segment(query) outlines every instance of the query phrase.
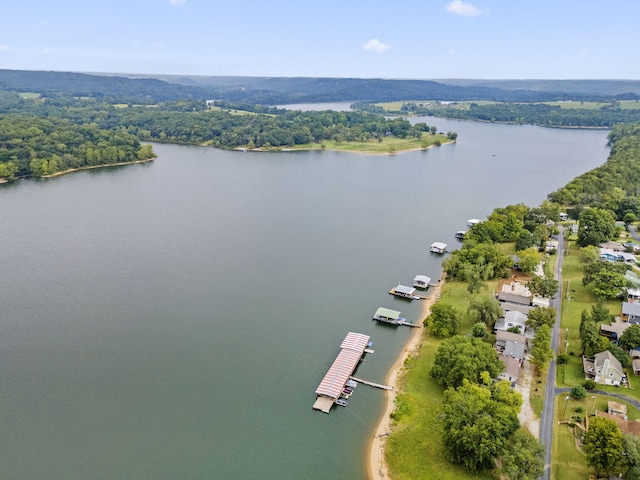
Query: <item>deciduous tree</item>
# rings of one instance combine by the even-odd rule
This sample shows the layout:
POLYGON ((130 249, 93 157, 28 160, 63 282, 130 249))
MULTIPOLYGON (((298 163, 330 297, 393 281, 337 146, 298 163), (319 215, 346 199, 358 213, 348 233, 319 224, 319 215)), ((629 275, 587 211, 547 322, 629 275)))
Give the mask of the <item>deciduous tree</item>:
POLYGON ((589 421, 589 428, 585 436, 584 443, 584 447, 588 465, 595 470, 596 475, 599 475, 612 473, 614 468, 622 463, 623 457, 623 435, 617 424, 612 420, 600 417, 595 417, 589 421))

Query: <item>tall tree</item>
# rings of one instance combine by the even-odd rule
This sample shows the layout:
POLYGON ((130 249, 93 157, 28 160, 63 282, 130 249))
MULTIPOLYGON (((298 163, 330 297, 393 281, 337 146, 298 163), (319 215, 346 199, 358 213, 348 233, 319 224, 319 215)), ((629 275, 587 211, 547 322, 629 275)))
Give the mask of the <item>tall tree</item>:
POLYGON ((596 245, 609 240, 613 237, 615 230, 615 218, 610 211, 600 208, 587 208, 581 213, 579 218, 578 239, 577 244, 582 247, 589 245, 596 245))
MULTIPOLYGON (((517 415, 521 402, 503 398, 498 398, 501 392, 494 392, 488 387, 475 384, 465 380, 458 389, 448 388, 443 402, 443 436, 446 457, 454 463, 461 463, 471 470, 491 467, 495 458, 501 454, 509 444, 509 438, 519 427, 517 415), (517 408, 512 404, 517 403, 517 408)), ((519 397, 518 393, 512 392, 513 396, 519 397)))
POLYGON ((589 421, 589 428, 585 436, 584 443, 585 452, 588 465, 593 468, 597 476, 612 473, 614 468, 622 463, 623 457, 623 435, 617 424, 612 420, 600 417, 596 417, 589 421))
POLYGON ((531 353, 531 362, 537 369, 540 377, 546 369, 550 361, 553 357, 553 351, 551 348, 551 331, 548 325, 544 324, 537 329, 533 342, 531 353))
POLYGON ((501 458, 501 473, 506 476, 509 480, 535 480, 541 477, 544 473, 544 446, 539 442, 524 428, 520 428, 513 434, 508 443, 501 458))
POLYGON ((462 336, 455 336, 443 341, 436 352, 434 364, 430 373, 433 378, 446 387, 459 387, 465 379, 477 383, 481 382, 484 371, 488 374, 489 378, 495 378, 504 368, 504 364, 497 357, 494 348, 490 345, 477 338, 462 336))
POLYGON ((459 313, 452 305, 439 302, 432 305, 430 315, 425 319, 424 323, 429 329, 430 333, 438 337, 448 337, 456 334, 459 323, 459 313))
POLYGON ((471 299, 469 308, 468 309, 469 314, 478 322, 482 322, 492 328, 498 318, 503 315, 503 311, 499 301, 494 296, 476 296, 471 299))
POLYGON ((624 331, 619 340, 619 345, 622 349, 626 350, 630 350, 640 346, 640 324, 633 324, 628 328, 624 331))

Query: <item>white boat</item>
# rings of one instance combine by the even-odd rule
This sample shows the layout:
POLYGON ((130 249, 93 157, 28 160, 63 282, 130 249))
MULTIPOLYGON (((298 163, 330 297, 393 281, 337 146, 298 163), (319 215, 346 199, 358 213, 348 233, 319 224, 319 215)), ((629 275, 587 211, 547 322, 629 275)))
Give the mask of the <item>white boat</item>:
POLYGON ((348 404, 348 403, 345 399, 341 398, 338 398, 335 403, 338 405, 346 407, 348 404))
POLYGON ((463 239, 467 232, 466 230, 462 230, 455 233, 455 238, 462 239, 463 239))
POLYGON ((470 227, 471 227, 479 223, 481 223, 481 220, 473 218, 467 221, 467 225, 470 227))

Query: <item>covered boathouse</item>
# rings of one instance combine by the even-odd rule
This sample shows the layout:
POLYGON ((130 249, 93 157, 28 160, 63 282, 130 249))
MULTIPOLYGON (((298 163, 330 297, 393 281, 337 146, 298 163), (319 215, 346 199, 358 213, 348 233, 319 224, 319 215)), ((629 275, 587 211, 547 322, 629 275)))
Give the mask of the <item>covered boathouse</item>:
POLYGON ((317 397, 312 409, 318 410, 328 413, 333 405, 340 397, 347 382, 364 354, 369 342, 370 336, 358 333, 349 332, 340 345, 340 351, 337 357, 322 380, 315 392, 317 397))

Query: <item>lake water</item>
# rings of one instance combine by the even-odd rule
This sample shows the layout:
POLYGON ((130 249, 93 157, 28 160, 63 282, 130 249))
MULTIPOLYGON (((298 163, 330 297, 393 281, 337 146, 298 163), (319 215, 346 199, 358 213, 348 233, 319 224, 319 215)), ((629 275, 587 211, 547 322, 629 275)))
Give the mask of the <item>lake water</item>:
POLYGON ((375 350, 358 369, 359 376, 380 383, 410 335, 409 328, 392 328, 372 322, 371 316, 380 305, 399 310, 410 320, 419 322, 420 305, 392 298, 387 291, 399 283, 410 284, 416 274, 439 276, 441 257, 428 253, 428 245, 437 240, 455 246, 454 231, 465 229, 467 218, 484 218, 494 207, 521 202, 534 206, 573 177, 607 160, 606 131, 562 130, 413 118, 458 134, 458 144, 383 157, 331 152, 244 153, 194 147, 154 145, 159 159, 147 164, 80 172, 53 179, 22 181, 0 187, 1 214, 0 253, 0 392, 0 477, 14 479, 54 478, 58 479, 365 478, 364 457, 370 435, 384 406, 383 392, 360 385, 346 408, 335 409, 328 415, 312 410, 315 389, 338 352, 339 344, 349 330, 371 335, 375 350))

